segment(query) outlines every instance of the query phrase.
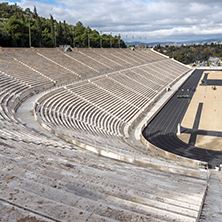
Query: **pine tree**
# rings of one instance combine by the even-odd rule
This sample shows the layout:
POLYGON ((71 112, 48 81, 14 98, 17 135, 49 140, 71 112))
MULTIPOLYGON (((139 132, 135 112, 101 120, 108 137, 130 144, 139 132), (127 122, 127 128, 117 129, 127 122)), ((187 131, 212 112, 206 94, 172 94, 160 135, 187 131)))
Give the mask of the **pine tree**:
POLYGON ((64 39, 63 44, 66 45, 67 43, 67 29, 66 22, 65 19, 63 25, 64 23, 64 39))
POLYGON ((51 34, 52 46, 55 46, 56 47, 55 39, 55 35, 54 22, 53 16, 50 14, 51 26, 51 34))
POLYGON ((37 10, 35 6, 34 7, 34 17, 37 21, 37 27, 38 39, 38 43, 39 47, 41 47, 42 37, 42 29, 41 20, 37 13, 37 10))
POLYGON ((62 24, 60 20, 58 28, 58 32, 59 44, 61 45, 63 43, 62 38, 62 32, 63 34, 62 28, 62 24))

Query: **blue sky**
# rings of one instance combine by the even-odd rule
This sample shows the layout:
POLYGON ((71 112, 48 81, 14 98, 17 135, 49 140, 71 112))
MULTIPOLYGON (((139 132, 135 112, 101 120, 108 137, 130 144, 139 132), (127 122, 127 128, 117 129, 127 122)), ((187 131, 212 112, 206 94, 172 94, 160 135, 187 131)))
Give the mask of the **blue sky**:
MULTIPOLYGON (((58 5, 58 3, 56 1, 52 0, 37 0, 32 2, 37 2, 42 3, 46 5, 58 5)), ((14 1, 9 1, 7 2, 13 3, 17 3, 19 6, 21 3, 25 3, 27 1, 18 0, 20 1, 12 0, 14 1)), ((147 0, 142 0, 145 1, 147 0)), ((1 2, 3 2, 2 0, 1 2)))
POLYGON ((121 34, 122 38, 129 42, 133 40, 140 40, 144 42, 169 41, 176 42, 180 41, 216 38, 222 37, 222 0, 162 0, 26 0, 14 1, 14 0, 9 3, 16 3, 24 9, 29 7, 32 11, 35 4, 39 15, 48 18, 51 13, 57 21, 66 20, 67 23, 72 24, 76 24, 76 22, 80 21, 85 25, 104 33, 108 33, 112 32, 115 35, 121 34))

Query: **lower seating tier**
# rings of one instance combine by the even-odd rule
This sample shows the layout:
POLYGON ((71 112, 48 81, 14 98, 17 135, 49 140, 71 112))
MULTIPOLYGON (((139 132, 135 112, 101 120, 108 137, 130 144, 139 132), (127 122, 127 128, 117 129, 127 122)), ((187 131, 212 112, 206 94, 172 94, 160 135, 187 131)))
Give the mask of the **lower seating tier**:
POLYGON ((0 211, 1 218, 11 218, 12 221, 16 219, 32 217, 36 219, 41 217, 43 220, 78 221, 133 221, 195 221, 198 217, 199 212, 205 192, 207 183, 206 181, 176 174, 158 171, 151 168, 145 168, 123 163, 109 159, 103 158, 77 148, 73 150, 56 147, 33 144, 32 146, 28 146, 23 142, 19 142, 1 139, 0 144, 1 188, 0 201, 1 209, 8 209, 8 215, 0 211), (9 206, 14 210, 9 211, 9 206))

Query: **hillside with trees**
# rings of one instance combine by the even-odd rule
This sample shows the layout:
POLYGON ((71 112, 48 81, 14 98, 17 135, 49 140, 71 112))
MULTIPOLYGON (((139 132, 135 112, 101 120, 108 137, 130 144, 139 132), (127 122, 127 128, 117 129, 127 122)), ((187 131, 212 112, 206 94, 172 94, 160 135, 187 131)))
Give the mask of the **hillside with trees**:
POLYGON ((185 64, 192 64, 192 63, 208 61, 209 57, 215 57, 222 58, 222 49, 220 44, 213 44, 213 43, 210 45, 206 44, 202 45, 197 45, 183 46, 183 45, 179 47, 173 46, 168 46, 162 47, 159 45, 155 47, 156 50, 160 52, 185 64))
POLYGON ((4 3, 0 3, 0 46, 5 47, 30 47, 28 46, 37 47, 57 47, 60 45, 69 45, 77 47, 107 47, 126 47, 124 42, 120 36, 114 36, 110 35, 102 34, 95 30, 93 30, 89 27, 85 27, 80 21, 73 25, 67 24, 65 20, 63 21, 56 21, 53 17, 53 15, 50 15, 50 18, 45 18, 38 15, 36 7, 34 7, 33 13, 28 7, 24 10, 16 4, 10 5, 6 2, 2 2, 4 3))

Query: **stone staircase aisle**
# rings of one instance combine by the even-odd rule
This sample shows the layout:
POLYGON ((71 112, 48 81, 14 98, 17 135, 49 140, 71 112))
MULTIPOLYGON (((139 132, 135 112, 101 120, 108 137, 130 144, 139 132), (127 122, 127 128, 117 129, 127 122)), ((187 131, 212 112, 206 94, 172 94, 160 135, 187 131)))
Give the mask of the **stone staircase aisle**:
POLYGON ((210 177, 208 187, 208 191, 207 189, 205 201, 203 207, 202 214, 201 212, 200 222, 221 222, 222 220, 222 173, 220 172, 218 172, 212 171, 210 177))

